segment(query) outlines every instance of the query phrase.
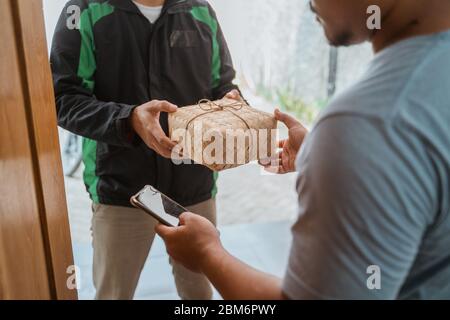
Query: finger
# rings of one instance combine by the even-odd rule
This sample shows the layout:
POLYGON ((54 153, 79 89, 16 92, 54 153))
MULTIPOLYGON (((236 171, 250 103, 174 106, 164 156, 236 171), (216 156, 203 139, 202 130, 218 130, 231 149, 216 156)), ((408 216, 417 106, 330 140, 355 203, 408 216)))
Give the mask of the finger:
POLYGON ((289 162, 289 168, 288 168, 290 172, 295 172, 296 170, 296 163, 295 159, 291 159, 289 162))
POLYGON ((288 173, 288 171, 286 171, 284 167, 280 165, 278 168, 277 174, 283 175, 284 174, 288 173))
POLYGON ((153 136, 157 144, 167 150, 170 151, 176 146, 176 142, 173 141, 168 138, 160 126, 157 127, 152 129, 153 136))
POLYGON ((281 165, 283 169, 283 170, 288 171, 290 167, 290 163, 291 155, 290 156, 289 152, 286 152, 282 155, 281 160, 281 165))
POLYGON ((172 159, 172 152, 169 150, 165 148, 159 147, 158 154, 167 159, 172 159))
POLYGON ((276 120, 283 122, 289 129, 302 124, 298 121, 296 119, 289 115, 280 111, 281 110, 277 109, 275 111, 275 116, 276 120))
POLYGON ((267 172, 277 174, 284 174, 288 172, 282 163, 282 159, 283 157, 281 151, 278 155, 278 158, 275 159, 274 157, 270 163, 270 164, 264 167, 267 172))
POLYGON ((283 148, 285 144, 287 141, 288 140, 280 140, 278 143, 278 148, 283 148))
POLYGON ((157 153, 162 156, 169 159, 169 157, 170 159, 172 154, 170 150, 166 148, 159 144, 159 143, 154 136, 150 136, 148 146, 157 153))
POLYGON ((281 174, 282 172, 282 167, 280 166, 268 166, 264 167, 264 169, 267 173, 268 172, 274 174, 281 174))
POLYGON ((269 166, 265 168, 266 171, 271 173, 278 174, 284 174, 288 172, 284 168, 281 163, 280 163, 277 165, 269 166))
POLYGON ((277 163, 281 152, 277 152, 277 153, 272 156, 272 157, 261 159, 258 162, 261 166, 266 167, 274 165, 274 163, 277 163))
POLYGON ((260 159, 258 160, 258 164, 264 167, 270 166, 270 165, 272 161, 272 159, 270 158, 266 158, 264 159, 260 159))
POLYGON ((281 160, 278 158, 273 158, 272 160, 271 158, 269 163, 264 166, 266 167, 277 167, 281 164, 281 160))
POLYGON ((183 147, 177 144, 171 151, 171 154, 170 158, 173 159, 183 159, 183 151, 184 153, 183 147))
POLYGON ((172 159, 172 153, 167 149, 160 149, 158 152, 158 154, 167 159, 172 159))

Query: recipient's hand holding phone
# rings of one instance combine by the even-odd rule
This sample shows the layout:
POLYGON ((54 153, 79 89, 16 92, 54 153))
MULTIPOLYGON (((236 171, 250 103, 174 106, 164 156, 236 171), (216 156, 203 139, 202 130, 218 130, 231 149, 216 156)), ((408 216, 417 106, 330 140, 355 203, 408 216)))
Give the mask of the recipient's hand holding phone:
POLYGON ((167 250, 174 260, 181 263, 192 271, 201 272, 201 266, 203 266, 204 259, 208 257, 210 253, 222 248, 219 236, 219 232, 213 224, 204 217, 186 211, 189 211, 177 203, 151 186, 147 186, 137 194, 131 198, 131 204, 136 207, 142 209, 160 222, 156 228, 156 232, 165 242, 167 250))
POLYGON ((220 240, 219 232, 211 222, 202 216, 188 212, 183 212, 180 217, 180 223, 178 227, 170 227, 160 224, 155 229, 157 234, 164 240, 167 251, 174 260, 192 271, 199 273, 205 272, 205 268, 209 258, 224 250, 220 240))

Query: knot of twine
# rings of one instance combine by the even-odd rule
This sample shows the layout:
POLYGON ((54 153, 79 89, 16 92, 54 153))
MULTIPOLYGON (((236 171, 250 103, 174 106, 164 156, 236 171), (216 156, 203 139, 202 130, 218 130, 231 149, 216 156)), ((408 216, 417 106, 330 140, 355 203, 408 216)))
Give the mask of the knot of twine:
POLYGON ((238 101, 222 105, 210 100, 206 99, 202 99, 196 104, 205 112, 198 115, 189 120, 186 126, 186 130, 188 130, 191 123, 195 120, 205 115, 216 112, 227 111, 231 113, 241 120, 246 126, 250 131, 250 127, 246 120, 236 113, 235 111, 239 111, 246 106, 249 106, 244 102, 238 101))

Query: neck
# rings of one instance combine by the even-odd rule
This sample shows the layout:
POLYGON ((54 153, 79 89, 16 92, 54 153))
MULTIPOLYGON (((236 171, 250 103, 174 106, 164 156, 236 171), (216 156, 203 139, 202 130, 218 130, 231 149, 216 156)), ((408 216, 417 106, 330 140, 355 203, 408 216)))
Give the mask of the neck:
POLYGON ((434 0, 396 0, 393 5, 388 11, 384 17, 382 24, 382 29, 376 32, 372 38, 373 51, 378 52, 391 45, 399 41, 412 37, 431 34, 441 32, 450 29, 450 1, 434 0))
POLYGON ((165 2, 165 0, 133 0, 136 2, 143 5, 148 6, 155 7, 159 6, 163 6, 165 2))

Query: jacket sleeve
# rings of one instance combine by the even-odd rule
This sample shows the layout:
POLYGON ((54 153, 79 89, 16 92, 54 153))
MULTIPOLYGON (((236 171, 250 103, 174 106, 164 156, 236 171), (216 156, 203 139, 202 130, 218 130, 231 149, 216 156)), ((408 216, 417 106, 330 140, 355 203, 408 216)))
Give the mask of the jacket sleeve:
POLYGON ((112 102, 99 101, 94 95, 95 85, 95 75, 96 63, 95 58, 92 20, 87 9, 82 10, 78 28, 69 28, 67 21, 72 18, 66 9, 71 5, 76 5, 82 8, 83 1, 69 1, 61 14, 55 32, 52 45, 50 60, 54 85, 58 122, 59 126, 78 135, 94 140, 113 145, 132 147, 136 143, 136 139, 130 127, 128 120, 133 110, 136 106, 112 102))
MULTIPOLYGON (((212 72, 217 74, 213 76, 213 99, 220 99, 224 97, 227 93, 234 89, 240 90, 237 85, 233 84, 236 74, 229 49, 222 30, 218 21, 217 16, 213 9, 209 4, 209 10, 211 14, 217 25, 217 32, 216 36, 217 42, 219 48, 218 53, 218 62, 216 62, 219 66, 216 71, 214 70, 212 72)), ((213 64, 213 70, 214 68, 214 62, 213 64)))

